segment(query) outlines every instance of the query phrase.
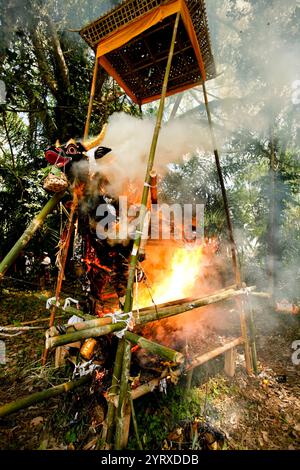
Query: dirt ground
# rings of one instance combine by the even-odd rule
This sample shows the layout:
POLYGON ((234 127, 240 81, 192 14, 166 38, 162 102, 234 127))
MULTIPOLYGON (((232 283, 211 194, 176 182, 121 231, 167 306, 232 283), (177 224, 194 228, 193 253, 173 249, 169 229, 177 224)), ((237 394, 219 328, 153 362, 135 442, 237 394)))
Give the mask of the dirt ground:
MULTIPOLYGON (((222 371, 222 360, 211 361, 207 368, 198 368, 194 373, 193 390, 203 396, 204 391, 208 398, 205 412, 211 424, 222 430, 226 437, 225 449, 241 450, 250 449, 300 449, 300 366, 292 363, 292 343, 300 338, 300 319, 268 312, 263 303, 255 312, 259 366, 259 376, 249 376, 245 373, 243 351, 239 347, 236 374, 234 378, 227 378, 222 371), (207 370, 210 374, 203 380, 207 370)), ((83 386, 79 391, 51 399, 9 416, 0 420, 0 449, 90 449, 95 448, 101 420, 95 413, 96 405, 89 386, 83 386)), ((44 344, 44 330, 38 330, 10 338, 0 337, 5 340, 6 352, 6 364, 0 365, 0 405, 15 399, 69 380, 70 372, 66 369, 55 370, 50 366, 45 369, 38 367, 44 344)), ((45 302, 39 298, 42 293, 24 292, 13 290, 4 290, 1 295, 0 308, 0 326, 11 324, 17 325, 21 322, 46 317, 45 302)))

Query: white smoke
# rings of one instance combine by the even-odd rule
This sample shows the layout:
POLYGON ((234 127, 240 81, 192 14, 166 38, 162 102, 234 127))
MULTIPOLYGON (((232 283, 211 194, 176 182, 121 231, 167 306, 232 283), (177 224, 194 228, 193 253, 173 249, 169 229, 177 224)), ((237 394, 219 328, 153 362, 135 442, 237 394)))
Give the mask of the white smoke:
MULTIPOLYGON (((105 138, 101 145, 111 148, 113 151, 91 165, 98 170, 101 175, 105 175, 110 183, 109 187, 111 195, 118 196, 124 191, 124 185, 141 182, 144 180, 155 124, 155 120, 150 118, 138 118, 122 113, 114 113, 109 120, 105 138)), ((190 118, 186 118, 179 120, 172 120, 162 126, 159 137, 154 167, 161 176, 166 173, 168 164, 182 161, 185 156, 209 149, 210 141, 206 131, 201 130, 198 123, 190 118)), ((93 162, 93 149, 88 155, 93 162)))

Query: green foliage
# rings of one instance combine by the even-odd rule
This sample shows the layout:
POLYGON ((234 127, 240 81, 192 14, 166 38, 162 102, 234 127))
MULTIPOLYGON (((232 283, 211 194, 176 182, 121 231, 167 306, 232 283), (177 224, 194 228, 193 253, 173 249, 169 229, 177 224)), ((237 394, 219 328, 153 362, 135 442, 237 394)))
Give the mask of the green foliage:
POLYGON ((71 444, 75 443, 77 439, 77 435, 75 431, 72 429, 70 430, 68 430, 65 435, 65 440, 67 444, 71 444))

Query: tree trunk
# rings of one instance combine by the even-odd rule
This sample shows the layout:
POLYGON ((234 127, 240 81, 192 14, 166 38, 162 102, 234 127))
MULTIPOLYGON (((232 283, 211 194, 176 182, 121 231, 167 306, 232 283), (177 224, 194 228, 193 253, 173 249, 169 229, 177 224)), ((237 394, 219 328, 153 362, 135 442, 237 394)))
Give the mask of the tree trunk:
POLYGON ((276 164, 275 145, 273 131, 271 129, 270 146, 269 178, 270 181, 269 212, 268 228, 267 239, 267 272, 269 288, 273 305, 274 303, 274 297, 276 286, 276 269, 275 265, 277 253, 277 240, 276 233, 278 229, 277 225, 276 214, 276 164))

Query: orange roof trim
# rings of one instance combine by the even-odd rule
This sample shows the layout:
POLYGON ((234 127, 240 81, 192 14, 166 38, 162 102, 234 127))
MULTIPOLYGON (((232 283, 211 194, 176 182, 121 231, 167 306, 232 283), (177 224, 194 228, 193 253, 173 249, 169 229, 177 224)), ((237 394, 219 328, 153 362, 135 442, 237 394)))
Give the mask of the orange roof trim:
POLYGON ((179 12, 181 17, 169 82, 167 96, 189 89, 215 76, 215 67, 211 51, 204 0, 171 0, 163 2, 156 0, 142 0, 137 9, 134 0, 126 0, 121 5, 81 30, 80 34, 94 49, 101 65, 116 81, 134 102, 141 104, 150 102, 159 98, 167 59, 170 39, 173 27, 173 17, 179 12))

